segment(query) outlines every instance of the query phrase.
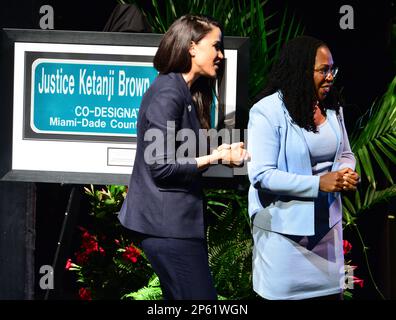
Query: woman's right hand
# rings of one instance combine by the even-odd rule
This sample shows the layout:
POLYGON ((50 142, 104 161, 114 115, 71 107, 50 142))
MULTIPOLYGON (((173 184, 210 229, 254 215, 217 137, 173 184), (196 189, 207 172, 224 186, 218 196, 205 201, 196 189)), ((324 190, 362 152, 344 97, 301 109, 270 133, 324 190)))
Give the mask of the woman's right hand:
POLYGON ((217 152, 219 152, 221 163, 231 167, 237 166, 241 166, 242 165, 244 161, 248 161, 250 160, 250 156, 246 149, 244 149, 244 143, 242 142, 237 142, 235 143, 230 144, 232 145, 225 144, 221 145, 217 150, 217 152))
POLYGON ((347 168, 345 168, 338 171, 330 172, 329 172, 321 176, 320 175, 319 189, 324 192, 338 192, 343 190, 344 182, 344 174, 345 174, 351 169, 347 168))

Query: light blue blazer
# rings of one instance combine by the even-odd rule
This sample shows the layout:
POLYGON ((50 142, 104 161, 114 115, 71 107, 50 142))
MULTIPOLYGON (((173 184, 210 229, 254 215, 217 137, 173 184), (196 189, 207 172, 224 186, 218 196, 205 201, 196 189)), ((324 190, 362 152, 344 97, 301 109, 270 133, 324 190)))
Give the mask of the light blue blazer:
MULTIPOLYGON (((253 220, 253 224, 261 228, 276 232, 293 235, 314 235, 314 198, 318 197, 319 189, 319 176, 312 175, 312 170, 309 151, 303 133, 303 129, 293 122, 280 97, 281 93, 277 92, 262 99, 253 106, 250 111, 248 127, 248 150, 251 156, 251 160, 248 164, 248 174, 251 185, 249 191, 249 213, 253 220)), ((355 159, 351 150, 344 124, 341 107, 338 116, 334 110, 327 110, 327 118, 337 137, 338 147, 333 164, 332 172, 347 167, 355 169, 355 159)), ((342 217, 341 195, 337 193, 328 193, 329 203, 329 228, 335 225, 342 217)))

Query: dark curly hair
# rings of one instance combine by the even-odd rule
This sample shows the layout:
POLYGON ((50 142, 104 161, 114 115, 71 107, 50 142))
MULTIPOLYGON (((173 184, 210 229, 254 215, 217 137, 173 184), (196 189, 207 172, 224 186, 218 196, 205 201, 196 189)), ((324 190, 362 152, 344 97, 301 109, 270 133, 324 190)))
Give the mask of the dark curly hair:
MULTIPOLYGON (((282 94, 282 99, 291 117, 296 124, 309 131, 317 132, 313 117, 313 106, 317 101, 317 97, 313 77, 314 67, 317 49, 322 46, 328 47, 325 42, 309 36, 300 36, 289 41, 283 48, 280 54, 279 59, 274 65, 269 76, 268 83, 257 99, 260 99, 276 92, 279 90, 282 94)), ((341 102, 341 98, 339 93, 334 86, 325 99, 318 104, 322 111, 326 109, 334 109, 338 113, 341 102)))

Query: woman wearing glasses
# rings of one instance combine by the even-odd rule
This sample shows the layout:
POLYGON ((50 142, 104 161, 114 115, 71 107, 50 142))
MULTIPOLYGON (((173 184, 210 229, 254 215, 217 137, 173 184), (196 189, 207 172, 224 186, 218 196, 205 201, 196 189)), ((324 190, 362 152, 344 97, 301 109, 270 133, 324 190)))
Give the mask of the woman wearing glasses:
POLYGON ((291 40, 283 49, 270 75, 268 84, 262 94, 263 98, 251 108, 248 129, 249 145, 248 150, 251 156, 251 161, 248 165, 248 173, 251 184, 249 192, 249 212, 252 217, 254 246, 253 255, 253 287, 258 294, 267 299, 278 299, 341 298, 344 282, 344 261, 343 252, 341 192, 354 191, 360 178, 354 170, 355 159, 350 147, 344 124, 341 104, 337 92, 332 86, 337 73, 330 50, 324 42, 308 36, 303 36, 291 40))

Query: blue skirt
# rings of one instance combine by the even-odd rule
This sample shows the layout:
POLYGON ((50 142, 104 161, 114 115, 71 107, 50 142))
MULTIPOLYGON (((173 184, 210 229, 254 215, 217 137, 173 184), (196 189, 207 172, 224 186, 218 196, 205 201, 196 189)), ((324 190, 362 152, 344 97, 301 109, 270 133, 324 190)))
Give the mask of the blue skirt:
POLYGON ((253 237, 254 241, 253 256, 253 288, 255 292, 266 299, 275 300, 291 300, 304 299, 341 293, 343 289, 345 276, 342 235, 342 220, 318 237, 296 236, 290 236, 266 230, 253 225, 253 237))

